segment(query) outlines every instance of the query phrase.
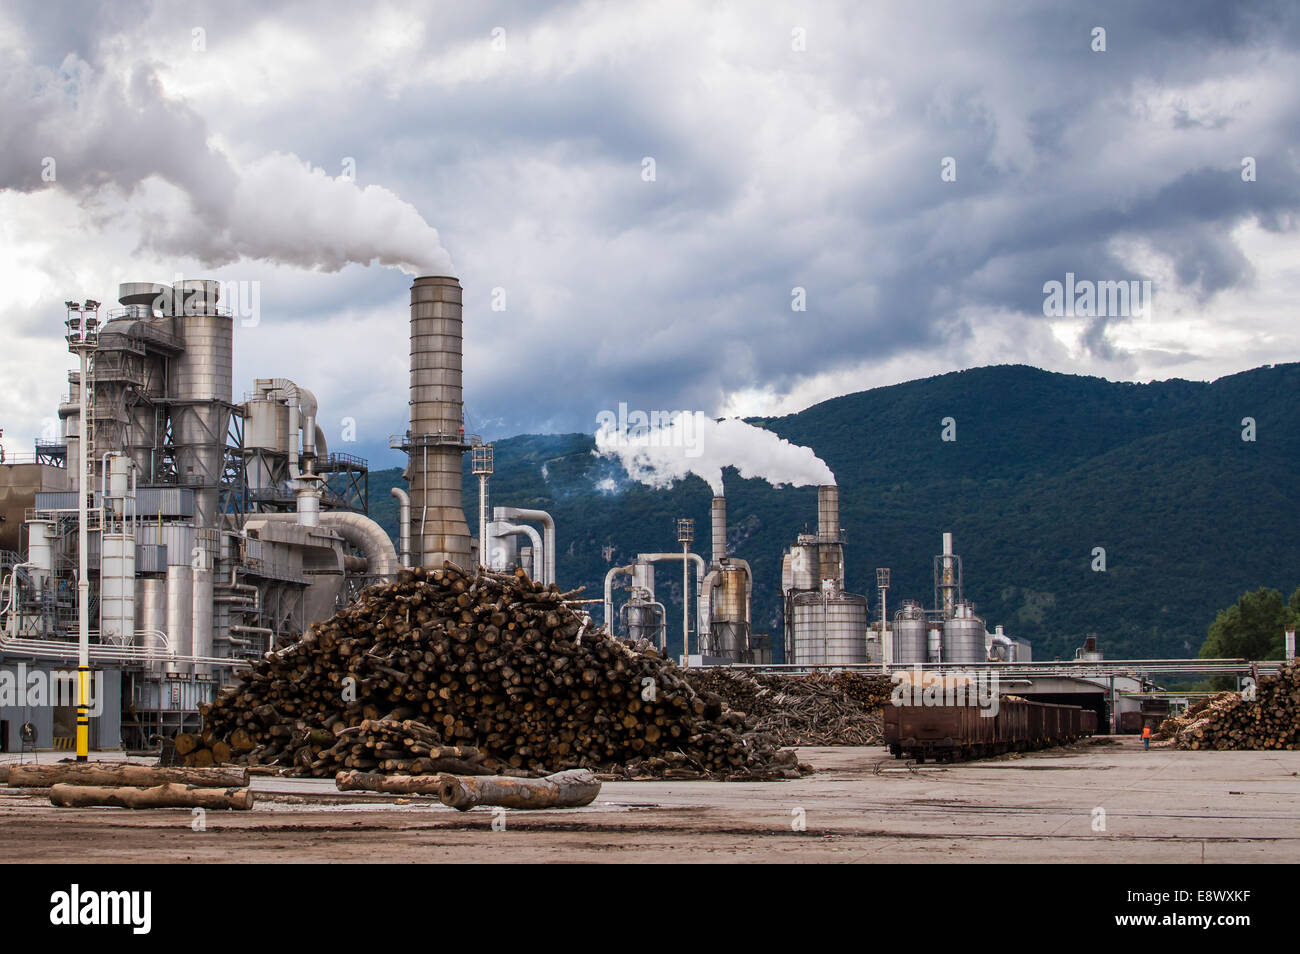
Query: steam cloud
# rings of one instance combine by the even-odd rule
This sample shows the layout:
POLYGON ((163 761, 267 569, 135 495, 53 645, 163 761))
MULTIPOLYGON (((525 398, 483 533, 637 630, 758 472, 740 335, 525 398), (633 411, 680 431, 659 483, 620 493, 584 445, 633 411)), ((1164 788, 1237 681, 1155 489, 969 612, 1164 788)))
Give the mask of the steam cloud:
POLYGON ((760 478, 776 486, 834 485, 836 479, 828 466, 810 448, 793 444, 766 430, 734 418, 715 421, 700 412, 680 412, 664 423, 640 423, 637 411, 629 415, 621 408, 619 417, 607 412, 599 416, 595 439, 598 455, 619 460, 631 478, 654 488, 663 488, 694 473, 708 483, 717 497, 723 494, 722 468, 734 467, 742 478, 760 478))
POLYGON ((377 184, 361 187, 346 177, 335 178, 292 155, 275 153, 242 165, 211 144, 205 120, 183 101, 167 97, 152 67, 140 64, 123 80, 70 55, 57 70, 17 64, 0 75, 0 109, 7 119, 0 126, 0 190, 27 192, 60 187, 98 213, 102 189, 115 187, 128 196, 147 180, 160 179, 179 189, 185 198, 150 219, 141 244, 162 254, 191 256, 208 268, 248 259, 336 272, 349 263, 390 265, 412 274, 455 274, 437 233, 411 204, 377 184), (52 158, 54 179, 47 181, 52 158))

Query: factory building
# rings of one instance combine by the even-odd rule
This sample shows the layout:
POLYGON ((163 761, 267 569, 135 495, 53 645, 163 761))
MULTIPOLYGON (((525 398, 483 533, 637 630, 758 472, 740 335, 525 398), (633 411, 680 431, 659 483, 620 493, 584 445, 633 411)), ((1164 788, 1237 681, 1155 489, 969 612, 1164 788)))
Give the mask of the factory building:
POLYGON ((91 714, 91 738, 98 748, 145 748, 154 737, 198 727, 198 709, 249 660, 299 637, 312 622, 326 618, 370 582, 391 576, 404 564, 473 566, 479 547, 471 545, 461 500, 461 456, 472 444, 463 427, 461 284, 453 277, 421 277, 410 288, 410 428, 389 443, 408 453, 407 491, 394 490, 401 501, 401 560, 386 532, 368 516, 368 464, 356 456, 329 452, 312 391, 287 377, 255 380, 241 402, 235 402, 232 369, 234 322, 217 281, 121 284, 116 308, 101 323, 98 302, 68 303, 70 350, 87 352, 86 374, 71 372, 68 397, 59 405, 60 439, 38 442, 33 460, 0 463, 0 747, 18 748, 18 726, 31 723, 38 747, 63 746, 73 733, 66 706, 8 685, 56 680, 56 673, 77 666, 80 495, 88 505, 87 565, 91 669, 104 697, 91 714))

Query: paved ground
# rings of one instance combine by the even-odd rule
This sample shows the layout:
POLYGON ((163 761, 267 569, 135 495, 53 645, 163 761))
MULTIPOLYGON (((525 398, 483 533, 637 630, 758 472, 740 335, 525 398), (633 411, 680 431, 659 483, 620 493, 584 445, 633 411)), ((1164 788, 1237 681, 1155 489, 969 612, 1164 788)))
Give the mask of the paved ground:
POLYGON ((998 760, 910 769, 874 748, 803 749, 800 756, 821 770, 803 780, 772 783, 654 782, 606 783, 596 803, 582 810, 504 813, 505 831, 493 831, 490 809, 459 813, 424 800, 337 793, 329 781, 256 778, 257 807, 246 813, 207 813, 205 831, 194 831, 189 810, 53 809, 45 796, 0 789, 0 859, 11 862, 541 861, 646 862, 664 861, 999 862, 1300 862, 1300 752, 1144 752, 1138 739, 1124 738, 998 760))

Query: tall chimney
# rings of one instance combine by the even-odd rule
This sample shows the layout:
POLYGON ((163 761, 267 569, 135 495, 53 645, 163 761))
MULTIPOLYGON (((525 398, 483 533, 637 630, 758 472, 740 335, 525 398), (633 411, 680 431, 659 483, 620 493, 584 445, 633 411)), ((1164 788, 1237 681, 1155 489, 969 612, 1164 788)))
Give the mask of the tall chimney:
POLYGON ((726 536, 726 500, 724 496, 716 496, 712 498, 711 511, 712 564, 719 567, 727 555, 726 536))
POLYGON ((818 532, 819 542, 826 543, 840 543, 840 537, 838 486, 834 485, 824 485, 818 487, 818 532))
POLYGON ((410 534, 413 564, 437 568, 447 559, 472 572, 470 536, 462 505, 462 454, 469 448, 463 428, 462 371, 462 288, 455 277, 418 277, 410 288, 410 431, 404 445, 409 457, 407 472, 410 501, 410 534))

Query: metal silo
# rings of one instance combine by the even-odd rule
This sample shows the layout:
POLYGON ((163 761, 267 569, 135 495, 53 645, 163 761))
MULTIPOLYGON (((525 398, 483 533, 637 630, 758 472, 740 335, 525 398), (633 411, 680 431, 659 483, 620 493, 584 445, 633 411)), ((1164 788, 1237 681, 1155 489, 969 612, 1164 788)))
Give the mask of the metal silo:
POLYGON ((174 399, 171 410, 178 484, 194 488, 194 516, 197 527, 216 528, 221 524, 218 506, 232 396, 233 325, 229 313, 219 308, 220 282, 189 279, 174 285, 173 323, 184 350, 173 360, 171 372, 174 399))
POLYGON ((748 583, 747 574, 744 567, 729 565, 718 569, 718 582, 710 612, 710 628, 717 651, 723 656, 733 660, 740 660, 749 648, 749 630, 748 583))
POLYGON ((794 658, 788 662, 803 665, 818 665, 826 663, 826 644, 822 595, 814 590, 794 594, 791 601, 793 614, 792 627, 793 638, 792 645, 794 658))
POLYGON ((987 660, 985 621, 974 614, 969 603, 957 604, 955 616, 943 623, 942 650, 942 662, 947 663, 966 663, 983 662, 987 660))
POLYGON ((793 598, 795 663, 803 665, 860 665, 868 662, 866 641, 867 623, 867 602, 865 597, 855 594, 813 592, 797 593, 793 598))
POLYGON ((924 664, 927 660, 928 650, 927 637, 929 626, 923 608, 908 600, 895 615, 893 627, 893 649, 894 663, 900 665, 924 664))

